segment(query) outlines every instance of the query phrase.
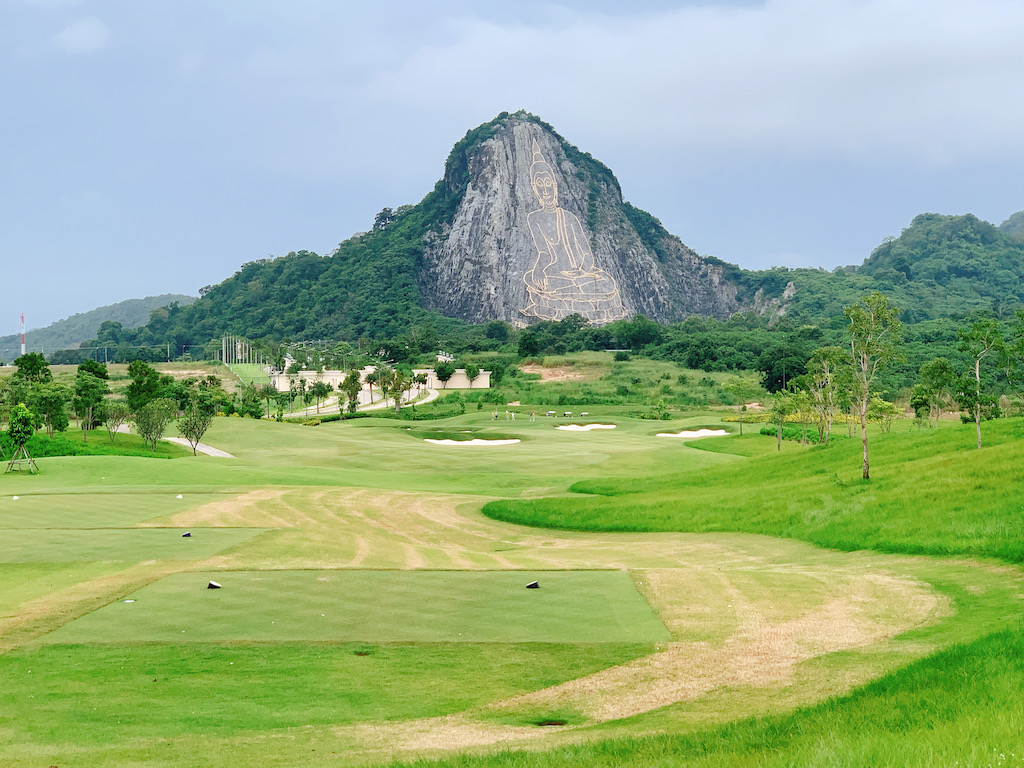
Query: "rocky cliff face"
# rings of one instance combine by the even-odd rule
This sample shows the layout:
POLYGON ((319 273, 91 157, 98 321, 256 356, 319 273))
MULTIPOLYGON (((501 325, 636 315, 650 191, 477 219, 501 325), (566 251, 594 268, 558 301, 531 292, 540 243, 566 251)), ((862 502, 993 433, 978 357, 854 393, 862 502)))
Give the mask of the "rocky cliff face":
POLYGON ((740 308, 733 285, 721 264, 701 257, 663 230, 655 219, 624 204, 618 182, 606 167, 575 149, 535 117, 519 114, 503 117, 486 126, 484 134, 450 157, 443 185, 453 193, 462 195, 453 217, 428 232, 419 284, 426 304, 444 314, 475 322, 500 319, 522 326, 542 319, 558 320, 575 312, 598 324, 640 313, 656 321, 677 321, 691 314, 725 318, 740 308), (643 237, 630 218, 640 221, 643 237))

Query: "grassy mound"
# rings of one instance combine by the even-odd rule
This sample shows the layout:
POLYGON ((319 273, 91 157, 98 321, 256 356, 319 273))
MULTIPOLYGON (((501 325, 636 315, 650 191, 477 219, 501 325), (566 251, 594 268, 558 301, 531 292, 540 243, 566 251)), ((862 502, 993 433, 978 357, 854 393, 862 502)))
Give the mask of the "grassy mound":
MULTIPOLYGON (((1008 483, 1020 486, 1024 464, 1024 419, 1008 419, 986 424, 985 448, 975 449, 973 426, 954 426, 871 437, 872 480, 860 480, 860 443, 853 440, 771 454, 743 463, 741 470, 732 465, 650 478, 596 479, 575 483, 570 489, 588 496, 490 502, 483 510, 491 518, 527 525, 589 531, 738 531, 802 539, 821 546, 847 550, 868 549, 912 554, 994 556, 1012 562, 1024 562, 1024 509, 1021 494, 1007 493, 1008 483)), ((762 450, 767 439, 754 436, 728 440, 761 442, 762 450)))

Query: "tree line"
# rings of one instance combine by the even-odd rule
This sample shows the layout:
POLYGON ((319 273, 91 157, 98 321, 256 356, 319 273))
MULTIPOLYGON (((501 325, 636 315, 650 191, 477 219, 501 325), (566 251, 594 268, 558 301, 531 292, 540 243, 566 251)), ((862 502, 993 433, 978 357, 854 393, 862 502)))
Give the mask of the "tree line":
POLYGON ((84 442, 88 442, 89 431, 105 426, 110 442, 114 442, 125 424, 132 424, 143 441, 155 449, 171 422, 176 420, 178 429, 191 445, 194 453, 219 407, 229 400, 216 376, 178 381, 168 375, 159 373, 145 362, 135 361, 129 365, 128 373, 131 379, 123 398, 113 397, 109 382, 109 375, 106 364, 85 360, 77 368, 71 387, 55 382, 47 360, 40 353, 28 353, 15 360, 16 370, 13 375, 0 379, 0 429, 7 425, 7 442, 3 451, 23 449, 26 441, 40 428, 50 438, 69 429, 72 416, 77 420, 84 442))

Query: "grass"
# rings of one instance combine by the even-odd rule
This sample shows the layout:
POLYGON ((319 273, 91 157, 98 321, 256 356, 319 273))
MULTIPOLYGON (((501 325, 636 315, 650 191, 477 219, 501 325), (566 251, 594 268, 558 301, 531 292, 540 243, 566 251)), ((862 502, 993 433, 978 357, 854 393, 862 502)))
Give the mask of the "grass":
MULTIPOLYGON (((191 451, 173 443, 160 442, 154 447, 147 445, 138 435, 121 433, 116 435, 112 441, 105 429, 90 430, 87 438, 81 429, 77 429, 72 426, 65 433, 56 432, 52 438, 41 431, 32 436, 26 444, 29 454, 36 459, 47 457, 72 456, 141 456, 153 458, 172 458, 186 455, 191 451)), ((1 434, 0 439, 0 459, 12 457, 15 447, 6 434, 1 434)))
POLYGON ((180 529, 138 528, 115 528, 111 529, 49 529, 37 530, 23 529, 0 538, 0 563, 17 563, 99 562, 106 561, 137 562, 156 559, 177 560, 196 560, 208 557, 222 550, 248 540, 262 532, 259 528, 214 529, 197 532, 190 538, 183 538, 180 529))
MULTIPOLYGON (((670 636, 623 571, 475 572, 431 571, 310 571, 246 571, 174 574, 125 597, 134 602, 118 601, 80 618, 45 636, 42 642, 63 644, 180 642, 184 637, 193 642, 366 642, 629 643, 667 641, 670 636), (210 578, 224 585, 220 590, 205 589, 210 578), (524 587, 536 578, 543 584, 538 590, 524 587)), ((227 529, 203 530, 203 539, 227 529)))
POLYGON ((746 401, 760 401, 767 396, 752 372, 711 373, 684 368, 674 363, 641 358, 616 363, 611 352, 582 352, 561 356, 548 356, 533 362, 549 369, 556 369, 563 380, 542 382, 536 374, 526 374, 515 377, 506 377, 494 391, 464 392, 470 402, 481 399, 498 404, 519 399, 523 404, 556 407, 606 405, 611 403, 629 406, 635 412, 650 415, 721 405, 739 405, 746 401))
MULTIPOLYGON (((582 381, 536 386, 537 410, 590 410, 589 422, 616 423, 608 432, 570 433, 553 429, 563 419, 494 423, 487 408, 426 426, 453 435, 520 437, 521 445, 471 451, 424 445, 393 421, 374 418, 312 427, 218 418, 204 440, 239 458, 90 456, 42 458, 39 476, 0 475, 0 739, 0 762, 7 766, 357 765, 433 754, 408 734, 434 734, 464 722, 485 735, 507 727, 535 733, 543 720, 566 720, 570 729, 546 728, 528 751, 491 746, 419 765, 470 766, 632 765, 996 765, 1024 754, 1024 637, 1019 618, 1024 585, 1019 563, 1024 539, 1020 496, 1024 426, 1019 419, 985 424, 986 449, 974 451, 972 427, 872 435, 872 481, 859 481, 858 440, 815 449, 753 435, 689 441, 654 438, 655 432, 720 426, 714 413, 676 411, 668 422, 638 418, 636 402, 557 407, 571 387, 611 387, 605 376, 657 378, 669 370, 613 371, 610 362, 595 360, 582 381), (691 698, 603 723, 587 712, 601 689, 547 704, 517 697, 647 656, 670 640, 708 653, 742 643, 740 603, 772 625, 812 617, 856 580, 889 579, 943 598, 930 618, 890 639, 808 658, 771 685, 736 679, 691 698), (477 513, 487 503, 516 523, 496 522, 477 513), (522 588, 534 576, 542 589, 522 588), (206 591, 209 578, 226 586, 206 591)), ((899 621, 901 593, 856 598, 858 620, 899 621)))
POLYGON ((226 736, 313 726, 421 717, 457 710, 550 685, 647 653, 647 645, 538 643, 382 644, 355 643, 173 644, 99 644, 32 647, 0 656, 0 743, 45 744, 67 764, 80 764, 82 752, 117 747, 127 740, 162 740, 201 735, 226 736))
POLYGON ((780 716, 748 719, 724 726, 677 735, 617 739, 544 751, 509 751, 494 755, 419 761, 407 764, 423 768, 527 768, 640 765, 660 768, 681 765, 699 768, 721 766, 757 766, 767 768, 798 766, 1015 766, 1024 762, 1024 634, 1019 630, 996 633, 969 644, 957 646, 891 674, 846 696, 780 716))
MULTIPOLYGON (((732 467, 710 468, 700 473, 684 472, 645 479, 602 479, 576 482, 571 489, 591 496, 497 501, 484 507, 485 514, 507 522, 591 531, 741 531, 802 539, 823 546, 846 550, 864 549, 915 554, 988 556, 1015 562, 1024 562, 1024 508, 1021 496, 1006 490, 1024 486, 1024 419, 1006 419, 986 425, 986 448, 975 450, 971 427, 947 426, 935 430, 876 435, 872 438, 872 480, 859 479, 859 440, 806 449, 790 444, 782 455, 772 456, 770 451, 758 461, 744 465, 741 479, 732 467)), ((736 443, 760 444, 762 452, 767 438, 745 436, 736 443)))

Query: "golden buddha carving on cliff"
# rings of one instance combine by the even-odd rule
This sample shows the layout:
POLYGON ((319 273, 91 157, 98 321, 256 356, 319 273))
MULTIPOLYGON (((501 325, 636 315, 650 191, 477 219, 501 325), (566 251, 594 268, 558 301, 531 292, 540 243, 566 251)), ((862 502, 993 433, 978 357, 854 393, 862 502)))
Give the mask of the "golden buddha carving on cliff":
POLYGON ((545 161, 536 141, 532 145, 533 158, 530 170, 531 187, 541 206, 528 214, 527 219, 537 252, 537 258, 532 268, 523 276, 530 302, 522 314, 548 320, 559 320, 576 313, 595 323, 605 323, 627 316, 616 282, 610 274, 596 266, 587 235, 576 215, 558 206, 558 189, 555 175, 550 165, 545 161))

